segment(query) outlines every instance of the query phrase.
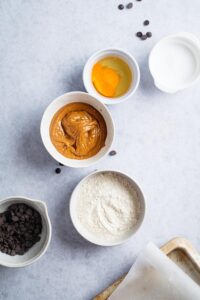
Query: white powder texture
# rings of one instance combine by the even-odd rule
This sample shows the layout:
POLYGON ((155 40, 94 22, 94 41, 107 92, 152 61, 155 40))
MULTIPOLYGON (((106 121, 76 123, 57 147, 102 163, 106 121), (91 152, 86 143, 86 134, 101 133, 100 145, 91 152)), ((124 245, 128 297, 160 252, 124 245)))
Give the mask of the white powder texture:
POLYGON ((137 222, 140 211, 140 204, 137 193, 132 183, 125 177, 117 173, 111 172, 103 172, 92 175, 79 187, 77 198, 77 203, 78 219, 79 221, 89 233, 93 233, 97 237, 105 239, 114 239, 116 237, 122 237, 132 230, 137 222))

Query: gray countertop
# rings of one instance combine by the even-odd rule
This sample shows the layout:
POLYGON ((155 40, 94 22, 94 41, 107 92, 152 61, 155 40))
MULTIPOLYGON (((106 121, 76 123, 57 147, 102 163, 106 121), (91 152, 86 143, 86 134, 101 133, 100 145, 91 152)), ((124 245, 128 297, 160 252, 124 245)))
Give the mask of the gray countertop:
POLYGON ((88 300, 129 269, 137 254, 148 241, 153 241, 159 246, 175 236, 183 236, 191 240, 200 251, 200 187, 200 83, 189 89, 173 95, 164 94, 155 88, 147 66, 148 55, 152 47, 162 36, 182 31, 189 31, 200 37, 200 0, 181 0, 171 1, 167 0, 134 2, 134 9, 121 11, 117 9, 118 1, 96 0, 28 0, 0 0, 0 126, 1 130, 0 151, 0 198, 12 195, 22 195, 43 200, 47 203, 53 229, 52 241, 48 250, 43 258, 31 266, 20 269, 0 268, 0 299, 47 300, 88 300), (72 90, 84 90, 82 80, 82 69, 87 59, 94 51, 106 47, 118 47, 126 49, 138 60, 141 70, 141 82, 137 92, 128 102, 109 108, 116 124, 116 139, 113 147, 117 152, 116 156, 106 158, 100 163, 90 168, 78 170, 63 167, 60 176, 53 173, 58 164, 51 158, 42 145, 39 130, 41 117, 45 108, 55 97, 72 90), (115 247, 98 247, 87 242, 80 237, 73 227, 69 217, 68 205, 71 192, 80 179, 94 170, 114 168, 129 173, 143 189, 147 204, 147 212, 144 224, 137 234, 126 244, 115 247), (140 29, 152 31, 153 37, 144 42, 135 37, 135 33, 140 29), (152 22, 149 27, 142 27, 144 19, 148 19, 152 22))

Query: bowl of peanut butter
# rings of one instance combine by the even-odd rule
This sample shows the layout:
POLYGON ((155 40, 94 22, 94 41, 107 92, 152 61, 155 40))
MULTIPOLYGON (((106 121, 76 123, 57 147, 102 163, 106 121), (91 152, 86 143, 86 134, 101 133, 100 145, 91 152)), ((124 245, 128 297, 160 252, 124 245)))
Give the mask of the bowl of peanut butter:
POLYGON ((56 160, 66 166, 77 168, 87 167, 97 162, 108 153, 112 145, 114 137, 114 124, 110 113, 106 106, 94 97, 84 92, 71 92, 60 96, 53 101, 46 109, 43 115, 40 128, 42 141, 49 154, 56 160))

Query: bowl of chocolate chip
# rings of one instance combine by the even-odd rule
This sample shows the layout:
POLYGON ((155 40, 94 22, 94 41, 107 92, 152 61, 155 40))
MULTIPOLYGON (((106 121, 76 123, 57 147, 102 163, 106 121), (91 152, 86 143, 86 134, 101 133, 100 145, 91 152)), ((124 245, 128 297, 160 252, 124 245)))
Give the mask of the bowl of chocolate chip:
POLYGON ((21 197, 10 197, 0 201, 0 265, 10 267, 23 267, 31 264, 40 258, 46 251, 49 245, 51 238, 51 225, 46 204, 42 201, 21 197))

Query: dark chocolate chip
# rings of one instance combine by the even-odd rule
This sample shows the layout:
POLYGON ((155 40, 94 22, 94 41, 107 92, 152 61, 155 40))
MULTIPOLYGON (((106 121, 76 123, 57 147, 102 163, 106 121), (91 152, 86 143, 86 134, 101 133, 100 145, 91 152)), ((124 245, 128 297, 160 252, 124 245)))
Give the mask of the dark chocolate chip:
POLYGON ((22 255, 29 249, 38 241, 40 240, 40 234, 42 230, 42 222, 40 214, 36 210, 31 207, 27 205, 22 203, 18 203, 8 207, 8 210, 1 214, 0 215, 0 251, 9 255, 22 255), (36 226, 33 224, 37 224, 36 226))
POLYGON ((143 24, 146 26, 147 26, 151 23, 150 22, 149 20, 145 20, 143 24))
POLYGON ((5 213, 6 221, 9 222, 12 220, 12 216, 10 212, 11 211, 6 211, 5 213))
POLYGON ((36 242, 40 241, 41 237, 40 236, 36 236, 35 241, 36 242))
POLYGON ((109 155, 112 156, 116 155, 118 153, 114 150, 113 150, 109 152, 109 155))
POLYGON ((12 229, 13 228, 12 225, 8 225, 7 228, 7 230, 9 233, 12 229))
POLYGON ((118 7, 119 10, 123 10, 124 9, 124 5, 123 4, 119 4, 118 7))
POLYGON ((18 255, 23 255, 25 253, 25 249, 21 249, 18 253, 18 255))
POLYGON ((0 226, 4 223, 4 219, 3 216, 0 216, 0 226))
POLYGON ((61 173, 61 169, 60 168, 56 168, 55 171, 56 174, 60 174, 61 173))
POLYGON ((8 209, 8 210, 12 211, 11 210, 13 211, 17 209, 18 207, 18 205, 17 204, 13 204, 9 206, 8 209))
POLYGON ((147 38, 147 36, 146 35, 142 35, 141 40, 146 40, 147 38))
POLYGON ((131 9, 133 7, 133 3, 131 2, 127 4, 126 7, 127 9, 131 9))
POLYGON ((19 209, 19 213, 20 215, 23 214, 24 210, 23 206, 22 205, 19 209))
POLYGON ((143 33, 142 35, 142 32, 137 32, 136 35, 138 37, 142 37, 143 33))
POLYGON ((40 233, 40 228, 37 226, 34 231, 35 235, 36 234, 40 233))
POLYGON ((12 256, 16 255, 16 253, 13 249, 10 254, 12 256))
POLYGON ((148 38, 152 37, 152 33, 151 32, 147 32, 146 35, 148 38))
POLYGON ((26 213, 30 216, 32 216, 32 210, 31 209, 27 209, 26 213))
POLYGON ((13 217, 12 215, 12 221, 15 222, 19 221, 19 218, 18 217, 14 215, 13 217))

